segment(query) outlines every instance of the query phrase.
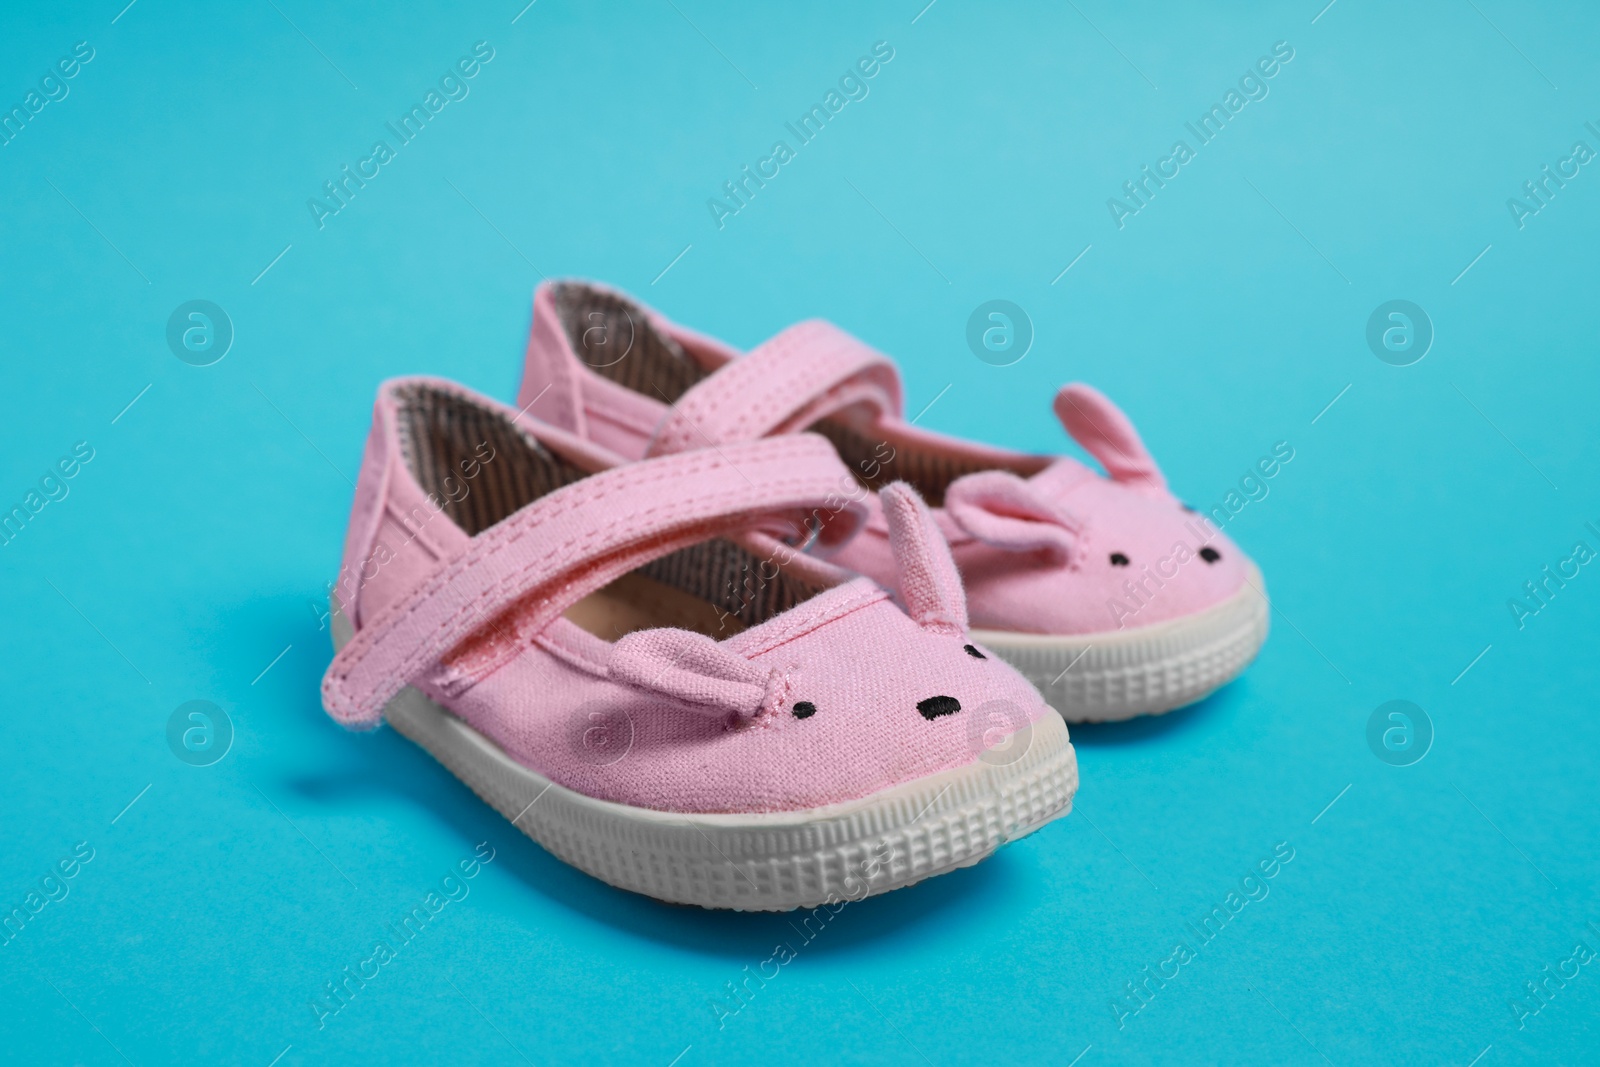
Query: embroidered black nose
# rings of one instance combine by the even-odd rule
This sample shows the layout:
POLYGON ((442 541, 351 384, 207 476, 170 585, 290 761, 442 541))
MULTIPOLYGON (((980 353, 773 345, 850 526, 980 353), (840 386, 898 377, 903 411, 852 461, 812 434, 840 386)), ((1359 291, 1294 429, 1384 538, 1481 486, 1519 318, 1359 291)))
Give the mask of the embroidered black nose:
POLYGON ((958 700, 949 696, 940 695, 931 697, 921 701, 917 705, 918 712, 926 719, 930 721, 942 716, 953 714, 961 710, 961 706, 958 700))
POLYGON ((817 710, 813 702, 806 701, 802 701, 794 704, 792 708, 792 713, 795 718, 802 719, 808 718, 815 714, 817 710))
POLYGON ((1129 558, 1124 553, 1118 552, 1112 552, 1109 558, 1110 563, 1115 566, 1128 566, 1130 562, 1129 558))
POLYGON ((967 644, 963 646, 965 652, 971 657, 981 659, 988 659, 985 655, 972 644, 967 644))
POLYGON ((1198 553, 1201 559, 1210 564, 1217 562, 1221 557, 1220 553, 1215 549, 1209 546, 1205 546, 1200 549, 1198 553))

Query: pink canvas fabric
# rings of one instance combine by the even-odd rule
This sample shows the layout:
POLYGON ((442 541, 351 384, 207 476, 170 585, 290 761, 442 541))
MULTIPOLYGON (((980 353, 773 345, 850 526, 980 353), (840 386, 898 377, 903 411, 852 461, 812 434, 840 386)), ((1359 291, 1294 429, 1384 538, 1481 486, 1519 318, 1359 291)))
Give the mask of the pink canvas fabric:
POLYGON ((788 545, 776 535, 810 532, 813 552, 835 552, 867 519, 867 502, 836 495, 850 477, 827 442, 810 433, 744 441, 622 465, 595 444, 448 383, 416 378, 387 382, 380 391, 356 497, 337 596, 356 630, 324 676, 323 699, 330 716, 353 729, 375 726, 388 699, 411 684, 494 741, 520 763, 588 797, 686 814, 792 811, 861 798, 905 781, 974 763, 986 747, 1050 712, 1031 685, 1007 665, 970 645, 961 585, 932 515, 909 487, 887 487, 888 550, 915 606, 909 616, 878 585, 788 545), (762 599, 771 583, 803 585, 811 594, 726 637, 662 626, 601 638, 566 617, 575 603, 623 576, 679 559, 709 543, 726 544, 761 564, 740 579, 740 604, 762 599), (598 728, 614 741, 599 752, 588 742, 598 728), (453 516, 484 526, 473 536, 453 516), (429 433, 446 442, 429 451, 429 433))
POLYGON ((812 320, 789 328, 746 354, 676 324, 601 285, 545 282, 537 291, 520 401, 531 411, 627 459, 815 428, 838 443, 853 476, 841 493, 859 495, 868 512, 865 530, 838 554, 836 562, 899 591, 900 577, 885 509, 865 488, 901 477, 923 489, 964 581, 972 625, 981 629, 1056 635, 1094 634, 1156 624, 1202 612, 1241 592, 1252 567, 1239 547, 1174 497, 1131 422, 1109 399, 1083 383, 1068 384, 1054 398, 1054 411, 1065 430, 1099 465, 1099 471, 1072 458, 1027 455, 932 433, 904 421, 899 377, 889 359, 830 324, 812 320), (571 307, 586 300, 606 309, 600 333, 575 331, 571 307), (646 365, 662 365, 690 382, 674 397, 646 365))

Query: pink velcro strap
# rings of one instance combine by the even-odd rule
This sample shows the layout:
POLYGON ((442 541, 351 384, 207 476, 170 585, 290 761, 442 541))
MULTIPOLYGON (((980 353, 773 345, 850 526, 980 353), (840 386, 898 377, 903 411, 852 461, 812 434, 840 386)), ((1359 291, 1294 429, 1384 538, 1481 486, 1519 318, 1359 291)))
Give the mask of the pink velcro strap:
POLYGON ((646 455, 667 454, 798 430, 851 404, 867 403, 883 414, 900 415, 903 404, 898 373, 890 359, 829 323, 813 320, 794 325, 696 384, 674 404, 656 432, 646 455))
POLYGON ((646 562, 724 532, 783 524, 798 533, 823 510, 831 516, 818 535, 825 546, 849 538, 865 520, 866 507, 857 501, 847 504, 843 522, 831 521, 840 483, 850 477, 829 443, 817 435, 803 434, 732 444, 717 449, 654 459, 598 473, 541 497, 473 539, 471 545, 414 590, 366 624, 333 660, 323 681, 323 704, 332 717, 349 726, 375 726, 388 700, 467 637, 514 605, 519 611, 519 628, 538 630, 584 596, 646 562))
POLYGON ((1068 433, 1100 463, 1113 480, 1148 490, 1161 491, 1166 489, 1165 479, 1130 421, 1122 411, 1100 392, 1082 383, 1072 383, 1062 388, 1055 398, 1054 409, 1068 433))

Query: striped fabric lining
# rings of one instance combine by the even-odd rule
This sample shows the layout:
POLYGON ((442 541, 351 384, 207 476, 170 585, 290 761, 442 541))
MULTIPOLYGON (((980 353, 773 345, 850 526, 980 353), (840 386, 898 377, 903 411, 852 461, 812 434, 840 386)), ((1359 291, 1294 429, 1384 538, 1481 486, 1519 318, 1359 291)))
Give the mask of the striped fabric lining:
POLYGON ((423 385, 407 386, 397 396, 400 408, 400 440, 405 461, 421 487, 441 505, 446 515, 473 537, 537 498, 583 477, 584 472, 554 455, 499 414, 480 408, 464 398, 423 385))
POLYGON ((669 404, 675 403, 688 389, 712 373, 699 365, 676 341, 657 330, 639 306, 616 295, 579 284, 556 284, 553 295, 557 312, 575 354, 594 372, 634 391, 669 404))
MULTIPOLYGON (((641 307, 617 295, 577 283, 557 284, 554 294, 557 311, 575 353, 596 373, 645 396, 671 404, 711 373, 697 364, 676 341, 656 330, 641 307), (618 360, 600 347, 602 337, 612 343, 628 338, 627 354, 618 360)), ((841 419, 829 417, 807 428, 830 439, 859 482, 873 491, 898 479, 910 482, 931 506, 940 506, 949 483, 964 475, 990 469, 987 463, 965 461, 940 452, 907 449, 904 443, 893 443, 894 459, 885 463, 878 455, 883 440, 863 434, 841 419)))
MULTIPOLYGON (((408 468, 421 486, 466 533, 475 536, 541 496, 585 477, 585 472, 554 454, 498 413, 480 407, 465 398, 424 385, 412 385, 398 392, 400 447, 408 468)), ((713 539, 677 551, 642 566, 636 572, 702 599, 747 626, 756 625, 822 591, 727 540, 713 539)))
POLYGON ((746 626, 756 625, 804 601, 821 590, 783 570, 776 560, 767 563, 729 540, 713 539, 678 551, 639 568, 639 573, 670 586, 693 594, 711 603, 721 614, 735 618, 746 626))
POLYGON ((912 451, 902 442, 891 443, 893 457, 885 461, 879 453, 885 439, 863 433, 842 421, 830 418, 822 420, 808 428, 829 440, 860 483, 874 491, 895 481, 905 481, 914 486, 931 507, 942 506, 945 492, 951 482, 964 475, 991 469, 991 465, 930 451, 912 451))

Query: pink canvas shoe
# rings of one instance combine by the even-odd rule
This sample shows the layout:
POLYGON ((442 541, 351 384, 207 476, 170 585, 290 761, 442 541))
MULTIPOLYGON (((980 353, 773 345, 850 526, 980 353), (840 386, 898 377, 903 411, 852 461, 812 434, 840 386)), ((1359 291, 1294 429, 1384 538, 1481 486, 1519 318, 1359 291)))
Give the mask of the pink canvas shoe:
POLYGON ((964 579, 975 640, 1016 666, 1069 722, 1105 721, 1170 710, 1198 700, 1238 675, 1257 653, 1267 634, 1268 612, 1260 571, 1229 539, 1175 498, 1129 420, 1106 398, 1084 384, 1067 385, 1055 397, 1055 411, 1068 432, 1104 469, 1102 474, 1068 457, 1026 455, 931 433, 903 421, 900 377, 889 359, 825 322, 808 321, 787 329, 747 354, 675 324, 605 287, 565 281, 538 287, 520 400, 532 413, 629 460, 808 430, 831 440, 854 477, 839 493, 868 507, 866 530, 834 557, 840 564, 896 589, 898 571, 887 520, 871 491, 895 479, 911 483, 930 504, 964 579))
POLYGON ((415 378, 386 382, 377 400, 334 598, 336 655, 323 681, 323 706, 344 726, 370 729, 386 718, 552 854, 613 885, 679 904, 775 911, 865 897, 979 861, 1000 845, 1068 812, 1077 783, 1076 759, 1063 725, 1023 678, 967 634, 966 607, 955 566, 928 510, 907 486, 886 486, 879 506, 904 610, 879 586, 792 545, 802 533, 818 552, 834 551, 866 521, 866 503, 833 498, 852 479, 827 441, 810 433, 747 441, 619 466, 607 450, 444 381, 415 378))

